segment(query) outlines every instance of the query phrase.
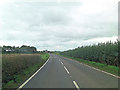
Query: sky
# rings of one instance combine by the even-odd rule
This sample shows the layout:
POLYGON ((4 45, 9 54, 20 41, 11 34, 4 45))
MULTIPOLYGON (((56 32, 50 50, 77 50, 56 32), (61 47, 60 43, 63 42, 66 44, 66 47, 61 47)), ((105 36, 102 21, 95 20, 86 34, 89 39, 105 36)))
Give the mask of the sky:
POLYGON ((0 46, 7 45, 15 46, 28 45, 37 47, 38 50, 51 50, 62 51, 76 48, 77 47, 87 45, 91 45, 103 42, 110 41, 116 41, 118 37, 118 1, 120 0, 28 0, 0 0, 0 46))

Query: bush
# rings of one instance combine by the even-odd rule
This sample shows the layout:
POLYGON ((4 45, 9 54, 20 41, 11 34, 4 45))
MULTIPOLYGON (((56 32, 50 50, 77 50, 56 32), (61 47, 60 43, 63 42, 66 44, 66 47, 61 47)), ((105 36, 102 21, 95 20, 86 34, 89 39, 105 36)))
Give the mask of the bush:
POLYGON ((71 57, 78 58, 90 61, 99 62, 104 64, 118 66, 118 65, 120 62, 120 60, 118 58, 118 54, 120 55, 118 51, 118 45, 120 45, 120 44, 117 43, 120 43, 118 40, 117 42, 111 43, 113 42, 99 43, 98 45, 86 46, 79 47, 72 50, 68 50, 68 51, 61 52, 62 55, 70 56, 71 57))
POLYGON ((3 84, 8 82, 12 80, 17 81, 15 80, 16 76, 15 75, 20 73, 25 69, 29 67, 34 65, 35 64, 41 63, 45 61, 41 58, 40 54, 3 54, 2 57, 2 77, 3 75, 2 80, 3 84))

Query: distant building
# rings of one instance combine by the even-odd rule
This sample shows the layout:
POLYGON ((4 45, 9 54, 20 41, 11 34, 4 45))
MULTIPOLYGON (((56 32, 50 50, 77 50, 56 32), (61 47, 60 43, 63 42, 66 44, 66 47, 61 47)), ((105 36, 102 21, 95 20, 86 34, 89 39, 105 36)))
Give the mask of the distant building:
POLYGON ((18 47, 12 46, 14 47, 8 46, 3 46, 1 50, 3 50, 0 52, 5 53, 36 53, 37 51, 38 50, 34 47, 27 46, 23 45, 24 46, 18 47))

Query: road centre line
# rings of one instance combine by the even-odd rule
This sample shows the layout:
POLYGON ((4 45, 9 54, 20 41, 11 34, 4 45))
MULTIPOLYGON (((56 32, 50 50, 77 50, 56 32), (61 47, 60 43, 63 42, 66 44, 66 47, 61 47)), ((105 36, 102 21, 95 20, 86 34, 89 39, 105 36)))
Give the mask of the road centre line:
POLYGON ((63 65, 62 61, 61 64, 63 65))
POLYGON ((69 73, 68 69, 64 66, 64 68, 67 72, 69 75, 69 73))
POLYGON ((74 80, 73 83, 78 90, 80 90, 80 89, 76 82, 74 80))
MULTIPOLYGON (((83 63, 79 62, 81 64, 90 68, 91 68, 100 72, 102 72, 109 75, 117 78, 120 78, 119 76, 110 73, 96 68, 83 63)), ((73 59, 67 58, 67 59, 73 60, 73 59)), ((78 62, 78 61, 76 61, 74 60, 75 62, 78 62)), ((65 57, 66 58, 66 57, 65 57)))

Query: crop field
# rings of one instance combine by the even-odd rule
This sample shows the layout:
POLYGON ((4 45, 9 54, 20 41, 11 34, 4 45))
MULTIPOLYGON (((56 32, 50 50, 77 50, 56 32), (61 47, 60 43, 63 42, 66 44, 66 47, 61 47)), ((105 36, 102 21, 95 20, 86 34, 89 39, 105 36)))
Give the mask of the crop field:
POLYGON ((3 88, 16 88, 21 84, 29 77, 39 68, 42 66, 49 57, 49 54, 43 53, 41 54, 3 54, 2 57, 2 82, 3 88), (42 58, 43 57, 45 58, 42 58))

